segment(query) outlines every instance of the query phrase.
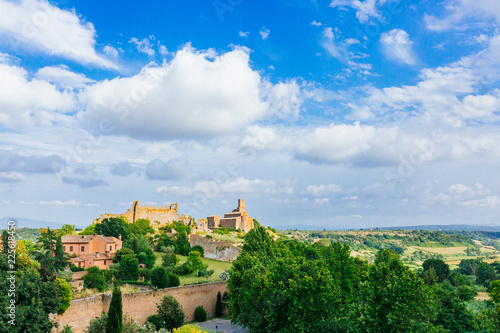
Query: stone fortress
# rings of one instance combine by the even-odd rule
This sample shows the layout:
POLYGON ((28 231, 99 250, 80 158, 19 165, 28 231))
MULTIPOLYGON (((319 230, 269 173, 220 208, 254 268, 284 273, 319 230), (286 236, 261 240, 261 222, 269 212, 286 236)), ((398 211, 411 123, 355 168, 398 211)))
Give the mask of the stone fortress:
POLYGON ((251 230, 254 226, 253 218, 249 216, 245 209, 245 199, 238 199, 238 207, 231 212, 224 214, 224 217, 222 218, 218 215, 207 216, 207 229, 215 229, 220 227, 229 228, 240 229, 245 233, 251 230))
POLYGON ((139 201, 134 201, 131 209, 122 214, 104 214, 94 220, 94 223, 100 223, 104 218, 119 217, 125 217, 129 222, 133 223, 139 219, 148 219, 153 227, 157 229, 174 221, 184 221, 185 225, 190 225, 194 221, 192 217, 188 215, 178 213, 178 203, 171 204, 170 206, 165 205, 159 206, 144 205, 139 207, 139 201))

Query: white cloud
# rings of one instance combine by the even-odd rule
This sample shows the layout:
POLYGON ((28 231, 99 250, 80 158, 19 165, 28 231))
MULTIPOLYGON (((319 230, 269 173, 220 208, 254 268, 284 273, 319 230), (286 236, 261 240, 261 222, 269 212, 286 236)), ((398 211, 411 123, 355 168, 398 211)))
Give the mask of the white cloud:
POLYGON ((402 63, 409 65, 414 65, 416 62, 416 58, 413 51, 412 46, 413 42, 409 38, 408 34, 403 30, 399 29, 395 29, 386 33, 382 33, 380 38, 380 42, 382 46, 382 49, 387 59, 402 63))
POLYGON ((138 38, 133 38, 128 42, 135 44, 137 49, 139 52, 144 53, 150 56, 156 55, 152 45, 151 40, 154 39, 154 36, 150 36, 145 38, 141 40, 136 39, 138 38))
POLYGON ((323 47, 328 53, 330 55, 340 60, 344 60, 346 57, 346 51, 342 45, 337 42, 331 27, 324 27, 322 34, 322 39, 321 43, 323 47))
POLYGON ((115 48, 111 46, 108 45, 103 48, 103 52, 110 56, 114 58, 117 58, 119 54, 118 50, 115 48))
POLYGON ((489 196, 483 199, 472 200, 466 201, 462 203, 463 206, 467 206, 486 207, 493 207, 500 206, 500 199, 498 196, 494 195, 495 196, 489 196))
POLYGON ((75 200, 63 201, 57 200, 53 200, 51 201, 40 201, 39 203, 42 205, 61 206, 80 206, 81 204, 81 202, 75 200))
POLYGON ((239 36, 245 38, 247 38, 249 36, 249 32, 239 31, 239 36))
POLYGON ((261 179, 257 178, 253 179, 248 179, 243 176, 223 182, 215 181, 216 180, 201 181, 197 181, 193 187, 187 187, 175 186, 169 187, 165 186, 161 186, 156 189, 156 193, 166 195, 173 194, 187 196, 203 195, 209 198, 214 198, 226 194, 249 194, 258 193, 262 194, 267 193, 289 193, 293 192, 293 182, 287 179, 283 179, 279 182, 272 180, 261 179))
POLYGON ((160 44, 159 47, 159 51, 160 55, 165 56, 169 55, 169 52, 166 46, 160 44))
POLYGON ((259 35, 260 33, 262 39, 265 40, 269 37, 270 33, 270 30, 264 27, 262 27, 259 32, 259 35))
POLYGON ((334 8, 338 7, 343 8, 350 7, 356 10, 356 18, 362 23, 366 23, 372 18, 376 18, 380 20, 384 20, 382 16, 379 12, 380 8, 388 0, 364 0, 366 1, 358 0, 331 0, 330 7, 334 8))
POLYGON ((170 179, 183 179, 188 177, 189 173, 189 163, 187 159, 181 158, 176 158, 165 162, 159 159, 155 159, 148 164, 146 170, 146 176, 150 179, 156 180, 157 179, 165 180, 170 179))
POLYGON ((0 64, 0 124, 8 128, 17 128, 21 124, 26 125, 33 124, 48 125, 57 120, 58 116, 57 114, 72 111, 75 104, 75 99, 72 93, 65 91, 61 92, 55 86, 46 81, 37 79, 30 79, 26 70, 20 67, 0 64))
POLYGON ((60 65, 58 66, 50 66, 44 67, 38 70, 36 74, 36 78, 52 83, 61 89, 79 89, 87 87, 90 84, 96 82, 88 78, 85 75, 76 73, 70 71, 68 67, 64 65, 60 65))
POLYGON ((500 23, 500 7, 497 0, 448 0, 444 2, 444 4, 448 14, 443 17, 438 17, 430 15, 425 16, 426 28, 432 31, 440 32, 455 29, 460 30, 467 29, 470 24, 470 20, 496 20, 497 23, 500 23))
POLYGON ((91 23, 84 23, 74 12, 60 9, 52 5, 47 0, 24 0, 13 2, 4 0, 0 0, 0 39, 27 48, 39 50, 50 55, 59 56, 73 60, 86 65, 93 65, 106 68, 117 69, 116 65, 101 55, 97 54, 95 49, 96 39, 96 33, 94 27, 91 23))
POLYGON ((318 22, 314 20, 309 24, 314 26, 318 26, 317 27, 324 25, 320 22, 318 22))
POLYGON ((0 172, 0 183, 17 183, 22 181, 25 180, 25 176, 23 174, 16 172, 0 172))
POLYGON ((339 185, 333 184, 329 184, 325 185, 321 184, 322 185, 308 185, 306 189, 302 192, 305 194, 318 197, 322 197, 340 192, 341 190, 341 186, 339 185))
POLYGON ((272 85, 262 80, 258 72, 249 68, 249 54, 240 48, 218 56, 212 49, 201 53, 188 46, 177 52, 171 62, 164 62, 162 66, 147 66, 137 75, 127 78, 117 78, 100 82, 88 88, 81 96, 81 101, 86 104, 85 110, 79 114, 79 118, 89 125, 99 124, 102 119, 110 119, 113 123, 114 133, 143 138, 203 138, 236 132, 258 120, 276 114, 280 116, 297 114, 301 101, 297 94, 297 84, 293 82, 272 85))

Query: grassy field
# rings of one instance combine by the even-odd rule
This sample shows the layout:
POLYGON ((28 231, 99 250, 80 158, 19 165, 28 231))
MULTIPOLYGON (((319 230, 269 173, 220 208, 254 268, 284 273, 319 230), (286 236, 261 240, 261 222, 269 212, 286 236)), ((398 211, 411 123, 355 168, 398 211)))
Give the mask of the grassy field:
MULTIPOLYGON (((209 278, 210 282, 220 281, 219 276, 220 273, 225 270, 229 270, 232 266, 232 262, 227 262, 210 259, 203 258, 203 263, 215 271, 213 275, 209 278)), ((188 275, 184 276, 179 276, 181 285, 185 285, 190 284, 207 281, 205 277, 198 277, 193 274, 188 275)), ((156 256, 156 260, 155 267, 161 266, 162 262, 162 259, 165 254, 160 252, 153 252, 156 256)), ((187 256, 177 255, 180 260, 179 265, 187 261, 187 256)))

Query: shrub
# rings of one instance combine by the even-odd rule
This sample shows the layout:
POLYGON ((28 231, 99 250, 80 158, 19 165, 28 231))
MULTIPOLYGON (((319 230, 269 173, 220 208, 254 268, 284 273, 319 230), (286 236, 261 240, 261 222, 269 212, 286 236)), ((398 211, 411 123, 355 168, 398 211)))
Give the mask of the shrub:
POLYGON ((195 309, 194 316, 194 317, 197 322, 202 322, 206 321, 207 317, 207 313, 203 307, 204 306, 199 306, 195 309))
POLYGON ((193 271, 188 265, 186 261, 185 263, 179 266, 176 266, 174 270, 174 273, 181 276, 191 274, 193 271))
POLYGON ((174 252, 170 252, 172 253, 168 253, 163 257, 162 266, 166 267, 175 266, 179 261, 179 260, 174 252))
POLYGON ((73 264, 70 265, 70 270, 73 272, 83 271, 86 270, 82 267, 79 267, 73 264))
POLYGON ((101 316, 91 320, 90 321, 89 325, 85 331, 87 333, 105 333, 106 325, 108 317, 107 313, 102 313, 101 316))
POLYGON ((186 325, 180 328, 174 329, 173 333, 209 333, 212 331, 208 331, 204 329, 194 325, 186 325))
POLYGON ((112 272, 108 270, 102 270, 95 266, 93 266, 87 269, 87 274, 83 276, 83 280, 85 288, 94 288, 100 291, 104 291, 108 283, 111 282, 112 276, 112 272))
POLYGON ((149 281, 151 280, 152 270, 147 268, 140 268, 139 271, 139 276, 144 277, 144 282, 149 281))
POLYGON ((461 285, 463 286, 459 286, 456 291, 459 298, 464 301, 470 301, 474 299, 477 295, 477 292, 469 286, 461 285))
POLYGON ((182 325, 185 315, 180 306, 177 300, 176 300, 172 296, 168 295, 163 298, 161 303, 158 306, 158 314, 160 318, 161 322, 165 322, 165 326, 168 330, 172 330, 182 325))
POLYGON ((154 325, 156 329, 156 330, 160 330, 162 326, 162 321, 159 315, 157 314, 153 314, 147 318, 147 322, 148 322, 154 325))
POLYGON ((194 246, 191 249, 191 251, 198 251, 201 255, 201 257, 204 257, 204 250, 202 246, 198 245, 194 246))
POLYGON ((169 283, 169 278, 168 273, 164 267, 156 267, 158 268, 153 269, 151 276, 151 284, 158 288, 164 288, 168 287, 169 283))
POLYGON ((55 281, 59 288, 61 296, 60 295, 61 303, 57 313, 62 314, 68 309, 71 304, 72 294, 72 289, 68 282, 65 280, 60 278, 56 278, 55 281))

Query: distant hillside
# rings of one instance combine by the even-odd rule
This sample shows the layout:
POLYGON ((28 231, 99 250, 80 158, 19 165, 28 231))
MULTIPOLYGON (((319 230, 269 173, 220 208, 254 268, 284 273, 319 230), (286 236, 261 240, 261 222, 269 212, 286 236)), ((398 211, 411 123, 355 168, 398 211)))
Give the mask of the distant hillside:
MULTIPOLYGON (((464 225, 455 224, 451 225, 427 225, 405 226, 383 227, 378 227, 378 229, 385 230, 394 230, 398 229, 409 230, 421 230, 436 231, 440 230, 445 231, 477 231, 496 232, 500 232, 500 226, 470 225, 464 225)), ((357 229, 353 229, 346 226, 326 227, 305 225, 306 224, 295 225, 278 225, 273 228, 280 230, 306 230, 310 231, 323 230, 329 230, 333 231, 338 230, 361 230, 376 229, 377 227, 357 229)))
MULTIPOLYGON (((55 229, 60 227, 65 223, 60 223, 56 222, 46 221, 30 219, 19 217, 4 217, 0 219, 0 229, 6 229, 8 221, 14 218, 17 222, 16 228, 21 228, 37 228, 36 229, 49 227, 55 229)), ((83 228, 86 226, 76 225, 77 228, 83 228)), ((70 221, 66 224, 72 224, 70 221)))
POLYGON ((382 227, 378 229, 389 229, 418 230, 422 230, 435 231, 439 230, 446 231, 479 231, 496 232, 500 232, 500 226, 471 225, 464 225, 455 224, 451 225, 425 225, 409 226, 387 227, 382 227))

